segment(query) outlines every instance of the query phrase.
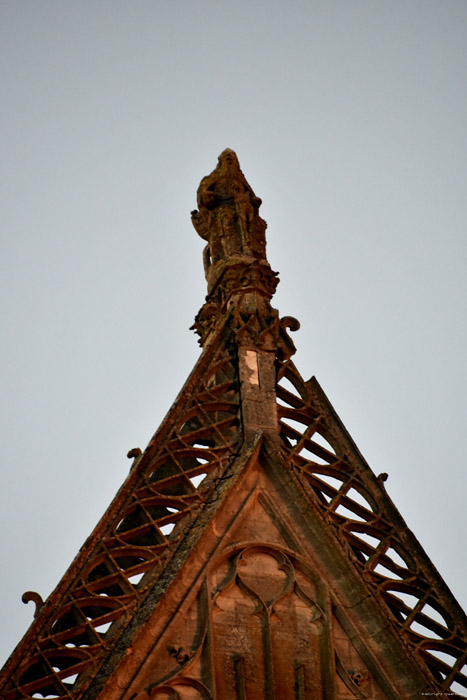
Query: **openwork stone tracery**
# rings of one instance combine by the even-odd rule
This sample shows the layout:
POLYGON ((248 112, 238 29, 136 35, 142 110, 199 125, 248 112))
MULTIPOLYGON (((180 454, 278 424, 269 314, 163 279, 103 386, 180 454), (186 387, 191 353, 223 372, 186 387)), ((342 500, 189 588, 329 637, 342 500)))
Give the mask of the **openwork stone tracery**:
POLYGON ((331 408, 315 380, 305 384, 293 363, 282 364, 278 376, 278 392, 280 428, 286 458, 300 476, 302 482, 312 495, 314 501, 340 541, 346 543, 350 561, 363 575, 370 588, 386 607, 392 623, 406 644, 417 653, 435 682, 446 692, 467 693, 467 655, 465 633, 460 625, 459 612, 449 599, 438 591, 427 568, 427 559, 417 546, 399 515, 386 495, 381 483, 387 475, 375 479, 344 431, 339 429, 331 408))
POLYGON ((374 477, 315 380, 304 382, 291 360, 295 348, 289 333, 300 326, 291 316, 281 319, 270 303, 279 279, 266 259, 265 223, 258 213, 261 203, 244 177, 234 152, 227 148, 214 171, 201 181, 192 222, 206 244, 203 257, 209 295, 193 324, 203 349, 199 362, 146 451, 130 450, 134 461, 127 480, 57 588, 44 604, 38 595, 28 591, 24 599, 37 602, 36 620, 0 676, 1 699, 64 698, 71 700, 243 700, 254 697, 269 700, 287 700, 367 698, 385 700, 438 692, 467 696, 466 619, 385 492, 385 475, 374 477))
POLYGON ((19 665, 5 699, 21 697, 46 697, 75 698, 79 686, 81 695, 100 655, 113 644, 142 601, 199 509, 206 500, 237 449, 241 434, 239 421, 238 384, 231 354, 225 349, 216 352, 213 348, 207 369, 201 364, 191 383, 192 394, 183 398, 170 426, 162 426, 143 457, 138 457, 128 481, 133 483, 123 495, 116 512, 109 511, 101 524, 103 532, 95 550, 87 556, 70 587, 60 601, 58 612, 53 612, 43 630, 32 654, 19 665))

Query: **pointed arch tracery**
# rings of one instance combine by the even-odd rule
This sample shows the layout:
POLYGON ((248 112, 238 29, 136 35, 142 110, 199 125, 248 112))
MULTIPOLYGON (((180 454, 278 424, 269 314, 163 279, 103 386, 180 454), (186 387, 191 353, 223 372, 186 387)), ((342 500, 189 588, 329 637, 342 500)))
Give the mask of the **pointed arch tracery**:
POLYGON ((177 613, 159 641, 147 666, 152 680, 134 700, 173 697, 179 700, 193 700, 195 688, 206 699, 239 700, 248 697, 303 700, 308 696, 302 693, 320 693, 323 666, 328 666, 328 658, 323 657, 323 636, 329 633, 326 613, 317 601, 317 587, 322 585, 294 552, 276 545, 241 542, 227 548, 209 563, 204 578, 193 595, 191 607, 177 613), (287 641, 285 654, 284 637, 287 641))

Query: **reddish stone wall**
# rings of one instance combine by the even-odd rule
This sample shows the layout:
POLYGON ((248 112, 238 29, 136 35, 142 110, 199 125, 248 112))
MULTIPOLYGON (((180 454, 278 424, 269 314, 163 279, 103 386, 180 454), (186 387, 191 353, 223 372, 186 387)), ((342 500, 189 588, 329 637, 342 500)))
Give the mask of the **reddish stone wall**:
POLYGON ((333 614, 333 592, 313 565, 308 552, 303 556, 304 536, 295 530, 288 505, 256 459, 249 464, 203 536, 203 548, 193 552, 178 580, 165 596, 162 609, 151 618, 145 630, 101 697, 111 700, 170 700, 307 700, 313 698, 334 698, 338 700, 365 697, 382 700, 386 697, 333 614))

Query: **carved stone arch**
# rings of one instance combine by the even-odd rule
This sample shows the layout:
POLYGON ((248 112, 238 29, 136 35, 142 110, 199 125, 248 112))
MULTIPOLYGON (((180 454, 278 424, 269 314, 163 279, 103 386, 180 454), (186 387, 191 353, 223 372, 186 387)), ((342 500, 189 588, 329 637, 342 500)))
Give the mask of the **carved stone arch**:
POLYGON ((316 600, 320 595, 318 578, 302 558, 290 549, 267 543, 243 542, 227 548, 210 563, 208 577, 210 581, 210 644, 217 651, 213 658, 213 673, 215 697, 235 700, 247 697, 298 699, 316 696, 324 681, 330 683, 329 655, 323 655, 323 649, 329 647, 327 614, 316 600))

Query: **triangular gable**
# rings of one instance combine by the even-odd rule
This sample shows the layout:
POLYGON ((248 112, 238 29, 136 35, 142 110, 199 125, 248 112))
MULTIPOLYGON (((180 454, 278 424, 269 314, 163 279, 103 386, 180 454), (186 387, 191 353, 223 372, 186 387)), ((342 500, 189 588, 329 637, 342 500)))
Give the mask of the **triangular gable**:
POLYGON ((204 258, 209 295, 195 322, 204 350, 187 383, 145 451, 131 450, 134 462, 128 478, 58 586, 38 611, 35 621, 0 674, 1 700, 44 697, 72 700, 223 699, 252 697, 256 674, 259 685, 254 697, 281 700, 372 698, 398 700, 432 692, 467 694, 466 618, 384 490, 385 475, 373 475, 314 378, 305 383, 290 359, 295 349, 285 329, 295 330, 299 323, 288 316, 281 320, 269 302, 278 282, 265 257, 265 222, 258 216, 260 201, 246 182, 233 151, 221 153, 218 168, 200 183, 198 209, 192 215, 196 230, 207 242, 204 258))
POLYGON ((125 655, 109 660, 105 679, 85 697, 113 700, 183 700, 257 698, 291 700, 318 697, 375 697, 379 700, 416 697, 432 688, 424 673, 406 655, 380 607, 368 593, 359 573, 349 571, 345 556, 327 536, 327 527, 309 506, 308 498, 285 464, 259 439, 251 452, 228 469, 229 485, 225 493, 218 493, 210 517, 197 524, 203 531, 174 579, 143 624, 135 622, 125 655))

